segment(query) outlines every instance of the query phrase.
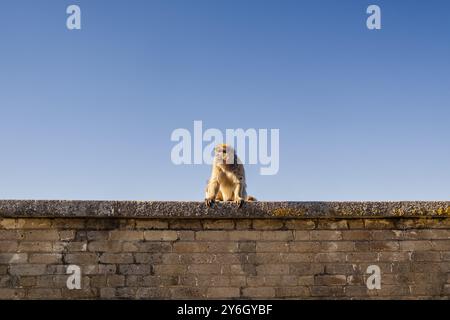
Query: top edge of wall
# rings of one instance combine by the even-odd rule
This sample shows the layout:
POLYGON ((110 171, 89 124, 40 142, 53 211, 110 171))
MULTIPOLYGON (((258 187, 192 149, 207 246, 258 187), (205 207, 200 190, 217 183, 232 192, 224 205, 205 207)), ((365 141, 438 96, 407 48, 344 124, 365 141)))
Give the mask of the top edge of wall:
POLYGON ((376 202, 260 202, 245 203, 240 209, 234 203, 216 203, 212 208, 208 208, 203 202, 163 201, 77 201, 55 200, 0 200, 0 217, 5 218, 129 218, 208 218, 216 219, 225 218, 351 218, 382 218, 419 217, 450 218, 450 201, 420 201, 376 202))

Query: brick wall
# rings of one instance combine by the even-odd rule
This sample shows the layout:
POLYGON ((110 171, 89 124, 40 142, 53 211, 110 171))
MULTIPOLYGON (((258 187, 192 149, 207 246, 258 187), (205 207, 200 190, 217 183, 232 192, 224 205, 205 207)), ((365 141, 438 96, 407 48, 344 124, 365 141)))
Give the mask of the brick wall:
POLYGON ((0 299, 32 299, 53 298, 60 299, 163 298, 199 299, 210 298, 384 298, 450 298, 450 220, 447 216, 395 217, 282 217, 272 218, 212 217, 172 218, 118 217, 34 217, 14 216, 0 209, 0 299), (69 265, 78 265, 82 272, 81 289, 69 290, 66 285, 69 275, 65 273, 69 265), (370 275, 366 272, 369 265, 377 265, 381 270, 381 289, 368 289, 365 282, 370 275))

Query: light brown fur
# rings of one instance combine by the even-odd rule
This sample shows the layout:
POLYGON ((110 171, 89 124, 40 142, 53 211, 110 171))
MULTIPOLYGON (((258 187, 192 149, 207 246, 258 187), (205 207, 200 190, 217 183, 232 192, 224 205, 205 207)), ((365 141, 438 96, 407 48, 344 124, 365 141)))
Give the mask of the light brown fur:
POLYGON ((255 198, 247 195, 246 188, 245 171, 243 165, 237 156, 235 151, 229 146, 225 144, 220 144, 215 149, 215 155, 211 177, 208 182, 206 190, 205 201, 208 206, 212 206, 215 201, 233 201, 240 207, 246 201, 256 201, 255 198))

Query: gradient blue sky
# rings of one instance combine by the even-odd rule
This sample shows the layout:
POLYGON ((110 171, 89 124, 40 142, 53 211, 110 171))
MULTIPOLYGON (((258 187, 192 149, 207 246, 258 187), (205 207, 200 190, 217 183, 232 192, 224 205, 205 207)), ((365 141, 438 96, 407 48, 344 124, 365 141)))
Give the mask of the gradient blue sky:
POLYGON ((45 0, 0 0, 0 199, 81 199, 202 200, 210 169, 208 165, 174 166, 169 157, 174 143, 169 138, 175 128, 193 128, 193 120, 202 120, 206 128, 280 128, 280 172, 274 176, 259 176, 259 166, 247 166, 248 192, 261 200, 449 200, 450 189, 450 0, 415 1, 235 0, 91 0, 87 1, 45 0), (382 8, 382 31, 370 31, 365 27, 366 7, 375 3, 382 8), (80 5, 82 12, 82 31, 66 30, 66 7, 71 4, 80 5))

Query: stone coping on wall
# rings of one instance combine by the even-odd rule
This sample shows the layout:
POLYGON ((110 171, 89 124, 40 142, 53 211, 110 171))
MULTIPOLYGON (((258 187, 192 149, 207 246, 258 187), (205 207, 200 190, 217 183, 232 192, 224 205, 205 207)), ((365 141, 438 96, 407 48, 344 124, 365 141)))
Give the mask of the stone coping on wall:
POLYGON ((362 218, 430 217, 444 218, 450 216, 450 201, 417 201, 363 202, 298 202, 294 201, 278 202, 258 202, 246 203, 239 209, 234 203, 216 203, 212 208, 208 208, 203 202, 163 201, 106 201, 32 200, 0 200, 0 217, 7 218, 25 218, 29 217, 38 218, 124 218, 219 218, 362 218))

